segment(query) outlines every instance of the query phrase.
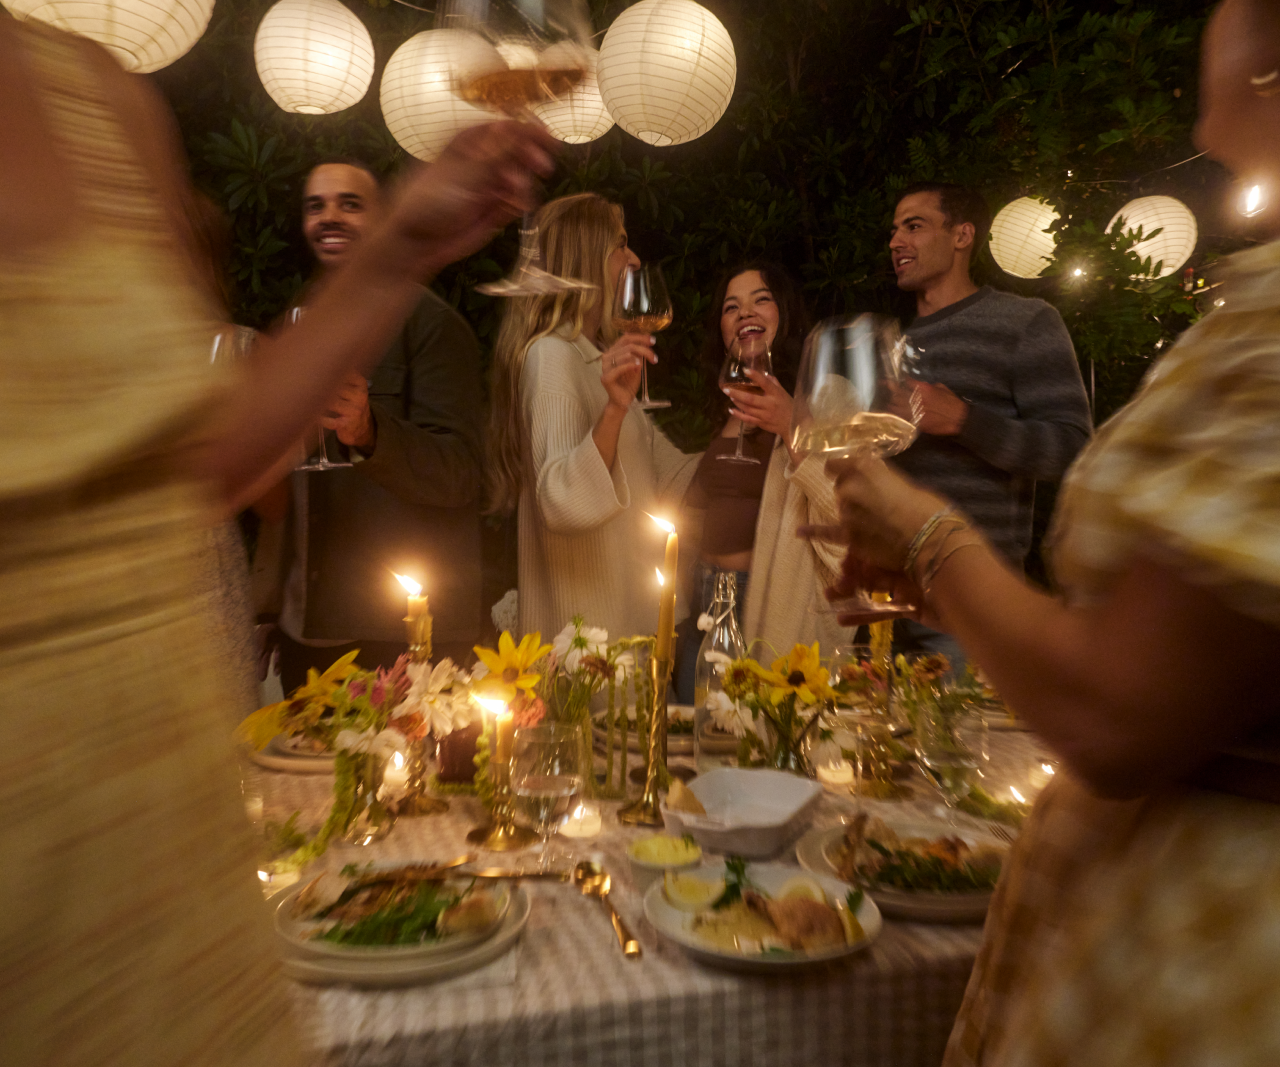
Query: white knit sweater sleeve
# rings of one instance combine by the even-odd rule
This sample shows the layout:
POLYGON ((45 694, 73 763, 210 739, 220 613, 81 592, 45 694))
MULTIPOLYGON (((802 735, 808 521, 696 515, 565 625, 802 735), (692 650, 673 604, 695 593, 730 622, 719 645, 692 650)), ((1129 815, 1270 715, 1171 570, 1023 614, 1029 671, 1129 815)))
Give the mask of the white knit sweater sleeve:
POLYGON ((548 337, 537 341, 528 354, 522 392, 530 438, 532 470, 538 507, 549 531, 562 534, 583 532, 599 527, 629 506, 630 494, 620 456, 611 472, 605 465, 591 434, 598 413, 591 411, 589 394, 581 387, 590 372, 583 364, 579 352, 560 338, 548 337))
MULTIPOLYGON (((836 525, 839 520, 839 511, 834 492, 834 480, 825 472, 823 460, 815 456, 809 456, 798 465, 788 460, 784 475, 791 484, 800 488, 805 498, 807 521, 809 525, 836 525)), ((833 573, 839 573, 845 554, 845 548, 827 542, 811 541, 811 546, 820 563, 833 573)), ((793 536, 795 531, 785 531, 793 536)))

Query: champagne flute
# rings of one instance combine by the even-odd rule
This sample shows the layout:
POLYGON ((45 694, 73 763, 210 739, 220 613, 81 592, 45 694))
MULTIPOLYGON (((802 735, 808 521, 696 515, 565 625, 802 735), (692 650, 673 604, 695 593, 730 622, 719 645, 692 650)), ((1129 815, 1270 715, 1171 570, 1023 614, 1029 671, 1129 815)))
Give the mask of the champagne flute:
MULTIPOLYGON (((673 320, 672 305, 661 269, 657 264, 642 264, 638 266, 626 265, 620 274, 616 290, 612 318, 613 327, 623 333, 653 334, 667 328, 673 320)), ((649 410, 670 407, 670 400, 651 400, 648 392, 647 373, 648 362, 643 362, 642 367, 641 395, 636 401, 642 409, 649 410)))
MULTIPOLYGON (((719 384, 722 390, 727 387, 756 395, 763 395, 764 389, 747 375, 748 369, 764 374, 772 373, 771 354, 770 347, 762 334, 749 334, 744 338, 736 338, 732 343, 719 375, 719 384)), ((731 455, 720 454, 715 458, 726 461, 759 465, 761 461, 743 453, 745 423, 740 419, 735 452, 731 455)))
MULTIPOLYGON (((330 460, 327 454, 326 437, 325 427, 321 426, 318 430, 318 450, 315 454, 309 455, 301 465, 295 467, 294 470, 304 472, 333 470, 354 466, 351 462, 330 460)), ((304 311, 302 307, 293 307, 288 314, 289 324, 296 325, 300 320, 304 311)))
MULTIPOLYGON (((531 108, 570 93, 587 74, 592 31, 585 0, 440 0, 435 27, 466 31, 476 39, 470 44, 458 47, 454 89, 463 100, 522 121, 536 121, 531 108)), ((526 212, 521 225, 519 258, 511 274, 497 282, 476 286, 478 292, 499 297, 527 296, 596 288, 588 282, 553 275, 542 267, 538 228, 531 212, 526 212)))
MULTIPOLYGON (((915 440, 922 410, 914 388, 910 395, 910 418, 902 418, 890 410, 900 390, 915 378, 917 357, 894 319, 871 313, 849 318, 834 318, 823 321, 809 334, 804 346, 792 409, 792 450, 799 458, 816 453, 826 458, 865 455, 888 457, 902 452, 915 440)), ((886 618, 911 614, 915 607, 860 589, 854 596, 817 611, 856 614, 886 618)))
POLYGON ((581 733, 574 728, 555 725, 542 725, 517 730, 514 737, 510 788, 543 841, 539 871, 546 871, 549 865, 551 829, 554 823, 562 821, 571 809, 573 798, 582 791, 584 782, 581 733))

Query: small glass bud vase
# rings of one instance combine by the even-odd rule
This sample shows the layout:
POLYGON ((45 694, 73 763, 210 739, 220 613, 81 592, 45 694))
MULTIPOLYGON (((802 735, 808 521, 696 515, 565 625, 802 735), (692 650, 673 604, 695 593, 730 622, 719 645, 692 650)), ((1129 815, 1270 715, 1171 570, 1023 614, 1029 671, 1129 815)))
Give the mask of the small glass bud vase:
POLYGON ((343 824, 341 839, 348 844, 366 846, 384 838, 390 833, 395 821, 395 815, 380 798, 386 766, 386 757, 373 754, 338 752, 335 757, 335 805, 348 802, 350 806, 343 824))

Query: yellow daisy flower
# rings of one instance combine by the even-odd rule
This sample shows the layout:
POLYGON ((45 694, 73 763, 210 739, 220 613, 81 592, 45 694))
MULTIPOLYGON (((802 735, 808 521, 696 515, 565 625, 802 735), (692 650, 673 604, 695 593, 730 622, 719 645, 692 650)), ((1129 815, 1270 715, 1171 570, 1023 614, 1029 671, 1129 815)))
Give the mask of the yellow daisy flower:
POLYGON ((285 728, 286 714, 293 710, 295 718, 309 725, 317 720, 324 709, 330 705, 330 699, 345 679, 359 670, 354 661, 359 652, 358 648, 346 654, 319 675, 314 668, 308 669, 308 681, 297 688, 287 700, 261 708, 248 716, 237 726, 236 737, 260 750, 285 728))
POLYGON ((819 645, 815 640, 812 646, 796 644, 787 656, 776 659, 768 672, 762 672, 762 676, 772 688, 771 697, 774 704, 778 703, 792 693, 797 694, 799 701, 804 704, 812 704, 832 696, 828 673, 820 660, 819 645))
POLYGON ((510 704, 516 699, 519 691, 532 692, 542 675, 529 669, 552 650, 552 645, 542 645, 540 632, 526 634, 517 647, 509 632, 504 631, 500 637, 497 650, 474 646, 475 653, 488 670, 488 674, 476 684, 476 691, 481 695, 510 704))

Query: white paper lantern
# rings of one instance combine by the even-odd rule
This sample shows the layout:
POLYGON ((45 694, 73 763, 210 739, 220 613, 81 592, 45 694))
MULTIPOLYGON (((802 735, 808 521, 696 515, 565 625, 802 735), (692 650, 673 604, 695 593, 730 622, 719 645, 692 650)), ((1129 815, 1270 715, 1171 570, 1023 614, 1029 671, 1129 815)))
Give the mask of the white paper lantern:
POLYGON ((259 26, 254 43, 255 65, 265 90, 284 111, 311 115, 330 114, 351 107, 366 94, 374 71, 374 52, 370 34, 358 17, 338 0, 281 0, 268 11, 259 26))
POLYGON ((107 48, 127 71, 142 73, 155 71, 172 63, 190 50, 206 29, 214 6, 214 0, 0 0, 19 21, 31 18, 95 41, 107 48))
POLYGON ((1008 274, 1023 278, 1035 278, 1041 275, 1054 255, 1056 238, 1046 230, 1060 215, 1052 205, 1037 199, 1023 197, 1008 203, 994 218, 991 231, 990 250, 998 265, 1008 274))
POLYGON ((583 144, 601 137, 615 124, 603 102, 597 80, 598 52, 590 50, 587 56, 587 70, 582 81, 567 95, 535 106, 531 109, 553 136, 569 144, 583 144))
POLYGON ((433 29, 416 34, 401 45, 389 59, 381 81, 380 100, 385 122, 398 143, 412 155, 425 161, 432 161, 459 131, 470 126, 495 119, 496 113, 464 102, 456 92, 458 83, 487 71, 505 69, 506 64, 493 46, 476 34, 456 29, 433 29))
POLYGON ((617 125, 646 143, 662 146, 684 143, 703 135, 717 122, 729 104, 736 80, 736 56, 728 32, 712 13, 691 0, 642 0, 620 14, 605 36, 600 49, 597 76, 602 99, 617 125))
POLYGON ((1133 251, 1143 258, 1150 257, 1153 265, 1162 263, 1155 277, 1165 277, 1178 271, 1192 255, 1198 238, 1197 223, 1191 210, 1179 200, 1166 196, 1150 196, 1135 199, 1124 205, 1111 220, 1107 228, 1109 232, 1123 216, 1125 233, 1141 228, 1145 235, 1160 227, 1162 233, 1145 239, 1133 246, 1133 251))

